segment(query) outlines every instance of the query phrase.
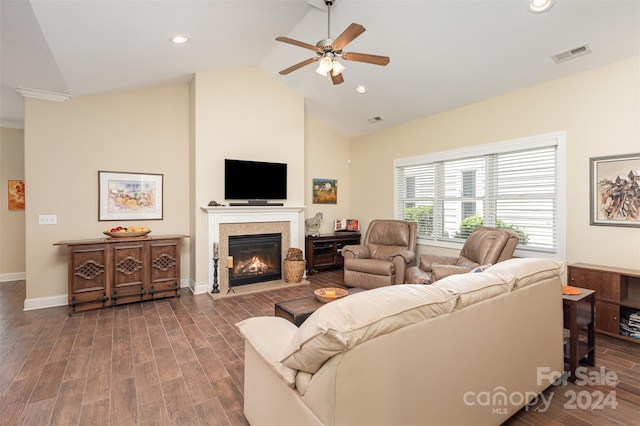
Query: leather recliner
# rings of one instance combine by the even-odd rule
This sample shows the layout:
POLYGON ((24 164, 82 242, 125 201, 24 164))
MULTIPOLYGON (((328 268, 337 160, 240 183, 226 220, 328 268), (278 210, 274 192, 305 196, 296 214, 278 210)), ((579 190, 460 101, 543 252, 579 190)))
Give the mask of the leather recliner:
POLYGON ((514 231, 510 229, 481 226, 474 229, 467 239, 458 257, 434 254, 422 254, 419 258, 419 265, 408 268, 405 275, 405 283, 422 284, 429 284, 449 275, 469 272, 478 267, 494 264, 511 258, 519 241, 519 235, 514 231))
POLYGON ((385 220, 377 219, 370 223, 361 245, 348 245, 343 247, 342 254, 344 258, 344 282, 346 286, 370 289, 378 287, 405 283, 405 268, 415 260, 415 253, 417 241, 417 222, 394 220, 385 220))

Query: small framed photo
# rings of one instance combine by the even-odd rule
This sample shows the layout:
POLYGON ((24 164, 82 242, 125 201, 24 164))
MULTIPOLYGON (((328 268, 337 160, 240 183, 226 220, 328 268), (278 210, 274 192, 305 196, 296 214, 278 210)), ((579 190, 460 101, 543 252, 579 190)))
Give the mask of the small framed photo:
POLYGON ((591 225, 640 227, 640 153, 632 154, 590 158, 590 221, 591 225))
POLYGON ((99 221, 134 220, 163 220, 163 174, 151 174, 123 172, 98 171, 99 183, 99 221))
POLYGON ((25 210, 25 184, 24 180, 8 180, 8 210, 25 210))
POLYGON ((312 204, 337 204, 338 188, 337 180, 333 179, 325 179, 313 178, 313 185, 312 189, 313 193, 312 204))

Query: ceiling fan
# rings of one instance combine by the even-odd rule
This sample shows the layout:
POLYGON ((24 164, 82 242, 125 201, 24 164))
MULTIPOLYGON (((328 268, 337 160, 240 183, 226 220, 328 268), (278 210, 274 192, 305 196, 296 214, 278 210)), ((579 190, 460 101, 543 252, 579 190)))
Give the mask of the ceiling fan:
POLYGON ((335 40, 330 38, 330 9, 335 0, 325 0, 324 2, 328 9, 327 38, 320 41, 313 45, 286 37, 277 37, 276 40, 282 42, 305 48, 316 52, 317 56, 306 60, 296 64, 279 72, 280 75, 286 75, 298 69, 315 62, 319 60, 319 65, 315 72, 328 78, 335 85, 345 82, 342 73, 346 68, 335 59, 340 58, 349 61, 362 62, 377 65, 386 66, 390 61, 389 57, 376 55, 343 51, 344 47, 365 31, 365 28, 359 24, 353 23, 338 36, 335 40))

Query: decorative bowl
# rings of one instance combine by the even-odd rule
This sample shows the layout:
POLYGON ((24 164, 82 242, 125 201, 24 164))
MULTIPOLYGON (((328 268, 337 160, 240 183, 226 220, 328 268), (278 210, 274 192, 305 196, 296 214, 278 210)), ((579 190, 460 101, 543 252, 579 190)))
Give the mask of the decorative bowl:
POLYGON ((322 288, 314 290, 314 294, 318 300, 324 303, 330 302, 341 298, 347 295, 348 293, 347 289, 330 287, 331 288, 322 288))
POLYGON ((102 232, 106 235, 113 238, 125 238, 140 237, 145 236, 151 232, 149 229, 148 231, 138 232, 107 232, 109 231, 102 232))

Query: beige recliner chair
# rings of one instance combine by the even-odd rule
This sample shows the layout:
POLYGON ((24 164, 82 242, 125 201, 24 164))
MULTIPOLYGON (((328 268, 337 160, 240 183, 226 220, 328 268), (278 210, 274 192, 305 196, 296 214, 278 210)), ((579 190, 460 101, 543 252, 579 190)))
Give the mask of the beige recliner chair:
POLYGON ((378 220, 372 221, 369 225, 362 244, 345 246, 342 251, 344 259, 344 282, 346 286, 370 289, 378 287, 404 283, 405 277, 405 268, 415 260, 415 252, 417 240, 417 223, 413 222, 397 220, 378 220))
POLYGON ((419 260, 419 265, 408 268, 405 275, 405 283, 429 284, 449 275, 469 272, 477 267, 494 264, 511 258, 519 241, 519 235, 514 231, 509 229, 480 226, 474 229, 467 239, 458 257, 433 254, 421 254, 419 260))

